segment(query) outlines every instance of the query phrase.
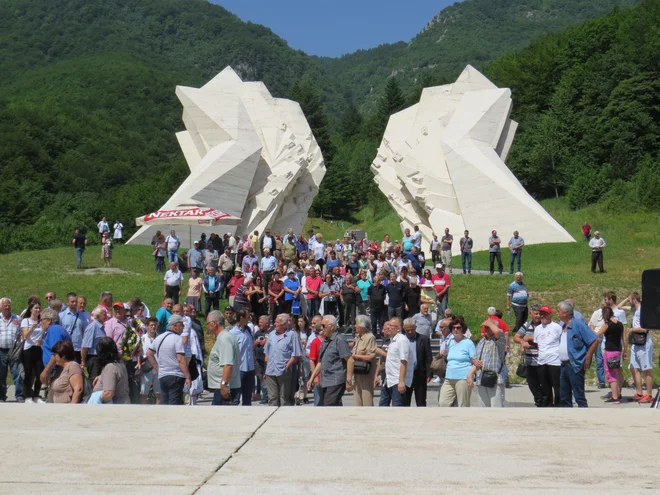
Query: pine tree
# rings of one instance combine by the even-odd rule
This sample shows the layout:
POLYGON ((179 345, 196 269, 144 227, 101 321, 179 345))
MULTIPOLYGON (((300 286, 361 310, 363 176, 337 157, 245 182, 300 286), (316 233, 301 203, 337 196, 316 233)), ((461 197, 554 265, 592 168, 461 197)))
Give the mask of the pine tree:
POLYGON ((326 167, 331 164, 334 154, 334 150, 331 141, 327 123, 327 119, 319 96, 315 89, 309 83, 305 82, 296 81, 293 85, 290 92, 291 98, 299 103, 304 114, 316 140, 323 154, 326 167))
POLYGON ((360 134, 363 122, 363 118, 357 107, 351 103, 343 113, 341 117, 340 126, 340 133, 343 139, 347 141, 360 134))
POLYGON ((372 137, 374 137, 380 142, 383 136, 390 116, 395 113, 405 108, 405 99, 399 84, 394 77, 389 78, 383 95, 380 100, 376 114, 376 119, 375 124, 372 130, 372 137))

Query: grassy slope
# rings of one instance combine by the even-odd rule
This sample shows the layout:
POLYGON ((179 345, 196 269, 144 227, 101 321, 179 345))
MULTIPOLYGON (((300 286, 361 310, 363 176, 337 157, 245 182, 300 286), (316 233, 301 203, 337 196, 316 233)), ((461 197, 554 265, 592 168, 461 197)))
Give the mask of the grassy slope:
MULTIPOLYGON (((561 201, 550 200, 543 204, 576 238, 580 240, 580 227, 584 219, 601 231, 608 244, 605 254, 605 275, 592 275, 589 270, 590 252, 584 241, 568 244, 552 244, 527 247, 523 260, 523 271, 534 302, 553 305, 572 294, 577 299, 578 307, 588 316, 598 305, 604 290, 612 289, 624 297, 627 292, 640 289, 641 271, 660 266, 659 219, 655 214, 608 214, 595 207, 575 212, 569 211, 561 201)), ((111 290, 118 299, 125 300, 136 295, 141 296, 154 312, 162 298, 162 276, 154 273, 150 247, 143 246, 119 246, 114 251, 113 266, 132 273, 84 275, 75 270, 75 253, 71 247, 31 252, 19 252, 0 256, 0 296, 8 296, 15 301, 14 308, 20 312, 28 295, 35 293, 42 296, 48 290, 54 290, 60 298, 70 290, 88 296, 91 308, 101 290, 111 290)), ((471 328, 477 328, 490 304, 504 308, 506 287, 510 280, 509 276, 453 277, 450 304, 456 314, 464 314, 471 328)), ((372 223, 373 212, 366 209, 356 216, 360 224, 346 223, 345 227, 365 227, 371 236, 379 239, 387 232, 397 239, 398 221, 393 212, 372 223)), ((338 238, 342 231, 341 222, 332 224, 316 219, 310 219, 307 224, 324 233, 327 239, 338 238)), ((86 267, 101 267, 100 248, 92 247, 86 253, 86 267)), ((473 261, 474 269, 487 269, 488 259, 486 253, 475 253, 473 261)), ((508 252, 504 252, 503 261, 508 265, 508 252)))

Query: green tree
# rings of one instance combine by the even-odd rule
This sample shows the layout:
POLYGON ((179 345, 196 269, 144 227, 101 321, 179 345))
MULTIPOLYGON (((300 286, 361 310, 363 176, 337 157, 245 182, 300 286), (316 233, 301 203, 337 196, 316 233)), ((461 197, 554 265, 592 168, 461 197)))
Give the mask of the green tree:
POLYGON ((291 89, 291 98, 299 103, 311 129, 318 144, 322 151, 326 166, 331 165, 334 154, 334 149, 330 137, 327 121, 320 98, 316 90, 307 82, 295 81, 291 89))
POLYGON ((356 137, 360 134, 363 122, 363 118, 357 107, 351 103, 342 114, 339 126, 339 132, 342 138, 347 141, 356 137))
POLYGON ((390 116, 395 113, 405 108, 405 99, 399 84, 395 78, 392 77, 388 79, 384 92, 379 101, 373 128, 372 127, 370 136, 375 138, 380 142, 384 134, 390 116))

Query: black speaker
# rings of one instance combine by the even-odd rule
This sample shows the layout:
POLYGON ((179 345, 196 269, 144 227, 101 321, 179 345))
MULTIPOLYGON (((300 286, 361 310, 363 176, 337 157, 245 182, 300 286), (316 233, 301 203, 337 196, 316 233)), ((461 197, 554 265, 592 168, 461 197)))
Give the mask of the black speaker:
POLYGON ((641 318, 640 327, 651 330, 660 330, 660 269, 650 269, 644 271, 642 275, 642 295, 641 318))

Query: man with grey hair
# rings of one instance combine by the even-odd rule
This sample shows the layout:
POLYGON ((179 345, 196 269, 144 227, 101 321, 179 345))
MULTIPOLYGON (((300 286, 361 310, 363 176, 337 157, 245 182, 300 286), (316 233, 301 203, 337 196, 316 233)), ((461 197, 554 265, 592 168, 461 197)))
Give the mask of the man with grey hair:
POLYGON ((225 317, 218 309, 209 313, 206 320, 208 329, 216 335, 216 340, 210 353, 207 370, 208 386, 214 393, 212 405, 235 405, 236 399, 240 399, 241 387, 241 377, 240 373, 241 357, 237 338, 225 329, 225 317))
POLYGON ((18 402, 24 402, 23 389, 23 381, 21 377, 21 370, 22 364, 18 361, 10 363, 9 354, 20 332, 20 317, 12 312, 12 301, 7 297, 0 299, 0 310, 1 314, 0 321, 0 402, 5 402, 7 398, 7 373, 9 368, 11 373, 13 382, 15 386, 15 397, 18 402))
POLYGON ((426 407, 427 384, 431 381, 432 375, 430 367, 433 358, 430 343, 430 338, 417 332, 414 318, 406 318, 403 323, 403 329, 410 343, 411 349, 411 353, 414 357, 414 363, 409 363, 414 368, 413 375, 412 384, 407 388, 404 400, 405 405, 410 407, 413 393, 414 393, 417 407, 426 407))
POLYGON ((515 275, 515 279, 509 286, 507 292, 506 308, 508 312, 513 308, 515 316, 515 322, 514 331, 516 331, 528 320, 528 300, 529 296, 527 288, 523 281, 523 273, 518 271, 515 275))
POLYGON ((324 338, 320 353, 320 359, 312 373, 307 385, 307 389, 311 391, 314 380, 319 373, 321 374, 320 384, 321 388, 321 395, 320 406, 340 406, 345 389, 352 390, 355 383, 353 376, 353 360, 349 346, 343 336, 336 333, 337 321, 331 314, 323 317, 322 323, 324 338))
POLYGON ((390 342, 387 351, 387 359, 385 365, 385 371, 386 377, 384 386, 381 390, 381 394, 379 406, 384 407, 389 406, 390 402, 393 407, 403 407, 405 404, 405 395, 408 387, 412 385, 415 355, 409 340, 406 336, 401 334, 401 322, 400 318, 392 318, 384 329, 385 337, 389 338, 390 342))
POLYGON ((588 407, 584 390, 585 382, 585 372, 590 366, 592 357, 600 344, 598 338, 585 322, 574 318, 574 308, 571 303, 564 301, 558 305, 559 319, 564 323, 559 348, 559 358, 561 362, 560 387, 560 407, 572 407, 573 396, 579 407, 588 407))
POLYGON ((275 320, 275 331, 271 333, 266 344, 265 351, 266 371, 265 376, 269 399, 269 406, 287 406, 292 405, 291 397, 292 379, 292 366, 301 359, 302 353, 299 339, 295 331, 288 329, 290 320, 288 314, 279 314, 275 320))
POLYGON ((420 307, 420 312, 414 315, 412 318, 416 328, 416 332, 421 335, 425 335, 430 339, 431 335, 432 323, 432 315, 430 314, 428 304, 422 304, 420 307))
POLYGON ((93 319, 90 324, 86 326, 83 336, 81 348, 81 367, 87 368, 89 380, 93 381, 96 377, 100 375, 102 371, 99 364, 97 356, 97 346, 100 340, 106 336, 104 328, 104 324, 106 320, 106 313, 105 308, 98 306, 91 312, 93 319))
POLYGON ((168 330, 157 337, 146 354, 158 376, 161 392, 161 404, 168 405, 183 405, 184 386, 190 388, 191 384, 191 378, 188 365, 185 358, 185 348, 181 334, 184 328, 184 320, 182 316, 173 313, 168 322, 168 330))

